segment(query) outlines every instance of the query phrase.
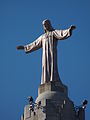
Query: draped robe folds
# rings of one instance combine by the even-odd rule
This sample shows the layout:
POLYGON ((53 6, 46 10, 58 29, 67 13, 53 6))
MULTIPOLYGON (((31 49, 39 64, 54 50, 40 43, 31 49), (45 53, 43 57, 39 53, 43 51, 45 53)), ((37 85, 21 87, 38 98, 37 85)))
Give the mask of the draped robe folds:
POLYGON ((71 35, 70 31, 70 27, 69 29, 63 30, 57 30, 49 31, 42 35, 32 43, 29 44, 24 46, 24 49, 26 53, 32 52, 41 48, 43 49, 42 58, 42 75, 41 84, 43 84, 49 81, 54 81, 58 82, 59 81, 61 82, 58 71, 57 64, 57 46, 58 40, 62 40, 67 38, 71 35))

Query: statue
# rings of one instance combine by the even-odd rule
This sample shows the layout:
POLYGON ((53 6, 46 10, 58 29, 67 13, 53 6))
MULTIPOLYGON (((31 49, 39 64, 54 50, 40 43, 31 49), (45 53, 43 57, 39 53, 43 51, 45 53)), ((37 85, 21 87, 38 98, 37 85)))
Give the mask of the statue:
POLYGON ((19 50, 23 50, 27 53, 28 53, 32 52, 41 48, 43 49, 42 58, 42 75, 41 84, 43 84, 49 81, 61 82, 62 83, 59 76, 57 65, 57 46, 58 40, 64 40, 71 36, 72 34, 72 30, 73 30, 77 27, 73 26, 73 25, 68 28, 69 29, 63 30, 56 30, 51 26, 51 22, 47 19, 43 21, 43 25, 44 31, 45 33, 35 40, 34 42, 24 46, 17 46, 18 51, 19 50))

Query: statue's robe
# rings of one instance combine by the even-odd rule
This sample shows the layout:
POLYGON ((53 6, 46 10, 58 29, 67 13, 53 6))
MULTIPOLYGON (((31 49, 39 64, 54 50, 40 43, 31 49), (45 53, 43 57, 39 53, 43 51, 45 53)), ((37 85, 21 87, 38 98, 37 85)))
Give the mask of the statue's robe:
POLYGON ((25 46, 24 47, 25 52, 27 53, 37 50, 41 48, 43 49, 42 58, 42 77, 41 84, 43 84, 49 81, 55 81, 59 82, 57 81, 61 82, 58 71, 57 64, 57 46, 58 40, 62 40, 67 38, 71 35, 70 28, 69 29, 63 30, 56 30, 50 31, 42 35, 32 43, 29 44, 25 46))

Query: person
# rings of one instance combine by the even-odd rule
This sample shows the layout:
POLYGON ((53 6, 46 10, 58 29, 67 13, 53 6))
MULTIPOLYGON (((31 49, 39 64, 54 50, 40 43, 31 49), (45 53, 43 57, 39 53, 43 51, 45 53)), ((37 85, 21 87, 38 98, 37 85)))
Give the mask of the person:
POLYGON ((52 27, 50 20, 47 19, 43 21, 44 34, 42 35, 33 42, 27 45, 23 46, 17 46, 18 51, 19 50, 23 50, 27 53, 30 53, 41 48, 43 49, 42 58, 42 75, 41 84, 43 84, 50 81, 60 82, 62 83, 59 76, 57 65, 57 46, 58 40, 65 40, 72 35, 72 29, 73 31, 76 27, 72 25, 67 29, 63 30, 57 30, 52 27))

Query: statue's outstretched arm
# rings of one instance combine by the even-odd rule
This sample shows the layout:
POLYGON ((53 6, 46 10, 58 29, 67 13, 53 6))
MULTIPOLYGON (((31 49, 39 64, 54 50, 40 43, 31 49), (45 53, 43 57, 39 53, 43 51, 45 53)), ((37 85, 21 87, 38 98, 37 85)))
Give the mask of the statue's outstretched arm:
POLYGON ((17 46, 18 51, 19 50, 23 50, 27 53, 32 52, 41 48, 42 46, 42 37, 41 36, 33 42, 27 45, 23 46, 17 46))
POLYGON ((63 40, 71 36, 72 34, 72 29, 73 31, 76 27, 72 25, 71 24, 70 28, 69 28, 65 30, 55 30, 54 33, 54 37, 59 40, 63 40))

